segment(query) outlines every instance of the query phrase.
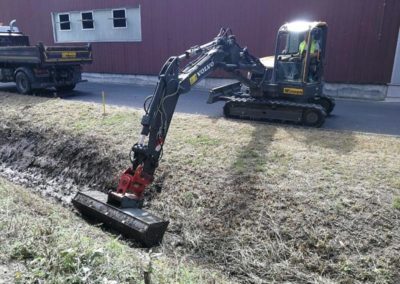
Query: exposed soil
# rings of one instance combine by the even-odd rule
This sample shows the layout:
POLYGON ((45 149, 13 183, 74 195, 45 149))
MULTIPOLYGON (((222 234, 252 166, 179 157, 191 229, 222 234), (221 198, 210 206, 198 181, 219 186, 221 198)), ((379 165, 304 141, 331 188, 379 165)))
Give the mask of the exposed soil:
MULTIPOLYGON (((147 193, 145 206, 171 221, 163 246, 154 250, 195 260, 200 264, 209 265, 219 269, 234 279, 247 283, 294 282, 299 283, 362 282, 395 283, 400 281, 400 211, 392 206, 393 198, 400 194, 399 165, 394 161, 399 158, 400 139, 290 128, 189 117, 179 117, 172 131, 167 154, 157 172, 156 180, 147 193)), ((33 123, 27 118, 7 114, 8 118, 0 122, 0 174, 15 182, 68 204, 78 189, 95 189, 104 191, 115 186, 119 172, 128 165, 127 141, 122 147, 116 147, 114 142, 125 138, 125 129, 116 129, 120 134, 109 135, 93 124, 98 133, 73 133, 67 129, 47 122, 33 123)), ((61 119, 64 111, 76 112, 70 109, 58 110, 43 105, 40 110, 51 110, 53 120, 61 119)), ((92 114, 86 110, 81 110, 87 120, 92 114)), ((119 118, 122 110, 115 110, 115 117, 119 118)))
POLYGON ((113 174, 117 174, 117 159, 123 160, 118 153, 112 153, 108 156, 102 155, 103 149, 87 139, 77 138, 62 132, 51 129, 36 129, 22 123, 9 122, 0 129, 0 172, 10 180, 18 184, 22 184, 46 196, 50 196, 66 204, 70 203, 71 199, 78 190, 95 189, 105 191, 108 187, 112 187, 113 180, 113 174))

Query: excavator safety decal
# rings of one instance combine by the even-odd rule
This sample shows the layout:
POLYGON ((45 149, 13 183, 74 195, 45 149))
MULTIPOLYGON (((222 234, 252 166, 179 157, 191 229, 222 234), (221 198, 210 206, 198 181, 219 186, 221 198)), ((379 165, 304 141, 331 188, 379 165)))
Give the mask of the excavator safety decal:
POLYGON ((305 94, 303 93, 303 89, 295 88, 284 88, 283 91, 284 94, 300 95, 301 95, 305 94))
POLYGON ((190 84, 191 85, 195 84, 197 82, 198 78, 197 74, 195 74, 191 76, 189 80, 190 84))
POLYGON ((76 58, 76 54, 77 56, 76 52, 67 51, 63 51, 62 54, 62 58, 76 58))
POLYGON ((201 77, 204 73, 208 71, 212 68, 214 67, 215 63, 212 61, 198 71, 197 74, 198 77, 201 77))

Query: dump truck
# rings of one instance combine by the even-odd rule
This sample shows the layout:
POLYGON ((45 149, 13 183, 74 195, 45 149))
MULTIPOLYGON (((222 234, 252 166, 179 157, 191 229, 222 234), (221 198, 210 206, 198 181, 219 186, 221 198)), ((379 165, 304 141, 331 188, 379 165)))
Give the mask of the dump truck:
POLYGON ((46 46, 42 43, 31 46, 29 41, 29 37, 23 34, 15 25, 16 20, 12 20, 8 26, 0 26, 0 83, 15 82, 19 93, 24 94, 28 94, 32 92, 36 89, 42 89, 54 87, 59 91, 70 91, 74 89, 76 84, 83 81, 81 76, 82 70, 82 64, 88 64, 92 63, 92 50, 90 44, 78 46, 46 46))

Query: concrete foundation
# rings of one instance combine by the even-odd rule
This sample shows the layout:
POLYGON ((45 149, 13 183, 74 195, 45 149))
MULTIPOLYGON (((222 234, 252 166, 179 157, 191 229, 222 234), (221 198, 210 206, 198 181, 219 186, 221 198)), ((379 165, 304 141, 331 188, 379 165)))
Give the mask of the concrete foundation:
POLYGON ((400 85, 389 85, 388 88, 387 94, 387 98, 399 98, 400 100, 400 85))
POLYGON ((349 84, 345 84, 325 83, 324 88, 324 94, 334 97, 343 98, 361 99, 372 100, 377 100, 377 101, 385 99, 387 94, 387 85, 365 85, 349 84))
POLYGON ((400 29, 399 32, 397 46, 393 67, 391 82, 388 86, 388 90, 387 95, 388 98, 400 99, 400 29))
MULTIPOLYGON (((324 93, 330 96, 340 98, 364 99, 371 100, 385 100, 388 92, 388 86, 384 85, 367 85, 347 84, 325 83, 324 88, 324 93)), ((136 75, 106 74, 100 73, 84 73, 82 78, 91 82, 125 84, 131 84, 143 86, 155 86, 158 81, 158 76, 136 75)), ((224 79, 208 78, 201 81, 194 87, 197 89, 210 89, 232 83, 237 81, 230 79, 224 79)), ((399 86, 389 86, 389 91, 391 96, 400 95, 399 86)))

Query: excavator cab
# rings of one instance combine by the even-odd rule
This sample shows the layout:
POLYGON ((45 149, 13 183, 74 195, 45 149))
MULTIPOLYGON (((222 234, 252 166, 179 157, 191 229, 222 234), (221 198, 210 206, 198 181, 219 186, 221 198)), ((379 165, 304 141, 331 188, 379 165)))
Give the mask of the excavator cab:
POLYGON ((304 87, 311 84, 314 85, 321 84, 323 72, 323 63, 325 55, 326 38, 327 32, 327 27, 326 23, 320 22, 294 22, 283 25, 278 32, 276 43, 275 60, 273 75, 274 81, 279 84, 286 84, 300 87, 304 87))
MULTIPOLYGON (((306 22, 299 21, 284 24, 279 30, 277 34, 275 46, 275 56, 260 58, 261 63, 264 65, 270 75, 267 83, 263 84, 262 90, 263 90, 262 96, 266 98, 279 99, 297 103, 310 103, 322 106, 327 116, 331 113, 335 105, 334 100, 328 97, 323 94, 323 84, 324 64, 326 51, 327 31, 327 24, 324 22, 306 22)), ((248 77, 252 79, 257 79, 257 74, 252 74, 248 77)))

